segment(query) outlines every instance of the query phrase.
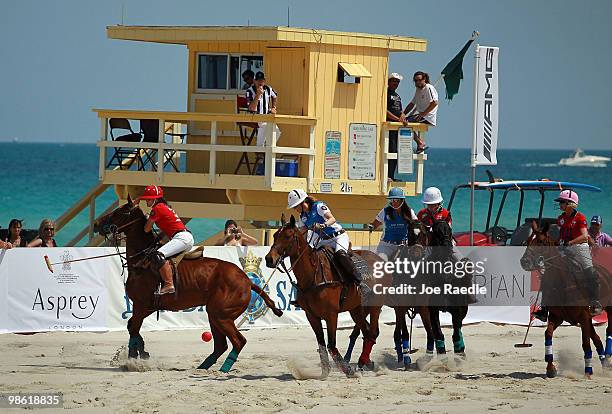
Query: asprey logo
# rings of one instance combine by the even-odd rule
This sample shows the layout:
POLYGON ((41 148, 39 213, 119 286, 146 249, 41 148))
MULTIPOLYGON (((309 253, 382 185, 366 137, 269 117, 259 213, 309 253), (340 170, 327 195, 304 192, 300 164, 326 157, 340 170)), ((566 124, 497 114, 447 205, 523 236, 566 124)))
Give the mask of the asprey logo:
POLYGON ((485 98, 484 105, 484 140, 483 151, 484 155, 489 162, 491 162, 491 150, 493 127, 493 122, 491 118, 493 105, 493 96, 491 92, 491 80, 493 77, 494 49, 492 48, 487 48, 485 58, 485 78, 487 85, 484 97, 485 98))

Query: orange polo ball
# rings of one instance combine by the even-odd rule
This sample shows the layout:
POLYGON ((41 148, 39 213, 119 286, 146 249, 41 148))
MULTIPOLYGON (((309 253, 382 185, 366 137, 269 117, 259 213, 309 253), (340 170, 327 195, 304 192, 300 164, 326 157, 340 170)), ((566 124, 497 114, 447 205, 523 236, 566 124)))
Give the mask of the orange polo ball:
POLYGON ((208 342, 212 339, 212 335, 211 332, 207 331, 204 331, 201 337, 204 342, 208 342))

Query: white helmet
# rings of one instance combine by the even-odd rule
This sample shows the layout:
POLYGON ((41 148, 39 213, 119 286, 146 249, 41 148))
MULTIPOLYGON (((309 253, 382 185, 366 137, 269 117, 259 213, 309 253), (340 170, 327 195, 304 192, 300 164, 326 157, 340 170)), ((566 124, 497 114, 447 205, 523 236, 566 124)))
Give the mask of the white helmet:
POLYGON ((429 187, 424 191, 422 199, 422 203, 425 204, 438 204, 443 202, 443 200, 441 192, 437 187, 429 187))
POLYGON ((308 196, 308 195, 304 190, 300 189, 295 189, 291 191, 290 191, 288 195, 288 203, 287 208, 289 209, 293 208, 297 206, 305 200, 308 196))

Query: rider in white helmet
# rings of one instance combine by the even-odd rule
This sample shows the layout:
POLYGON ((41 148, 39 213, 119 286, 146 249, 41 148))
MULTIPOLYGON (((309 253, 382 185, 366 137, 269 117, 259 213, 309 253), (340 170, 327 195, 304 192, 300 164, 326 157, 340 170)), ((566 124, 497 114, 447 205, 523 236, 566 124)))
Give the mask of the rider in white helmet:
POLYGON ((418 212, 417 216, 419 220, 429 228, 433 226, 434 221, 441 220, 446 221, 452 228, 452 220, 450 212, 442 207, 443 198, 440 190, 436 187, 428 187, 423 194, 422 201, 425 207, 418 212))
POLYGON ((325 203, 309 196, 303 189, 294 189, 288 193, 288 209, 294 209, 299 215, 299 220, 296 221, 298 227, 306 227, 309 231, 308 238, 310 246, 314 248, 320 248, 328 245, 335 253, 334 257, 336 262, 345 273, 351 277, 362 286, 362 294, 366 294, 369 289, 362 281, 361 274, 356 270, 355 265, 349 256, 348 252, 350 241, 348 235, 342 227, 337 221, 325 203))

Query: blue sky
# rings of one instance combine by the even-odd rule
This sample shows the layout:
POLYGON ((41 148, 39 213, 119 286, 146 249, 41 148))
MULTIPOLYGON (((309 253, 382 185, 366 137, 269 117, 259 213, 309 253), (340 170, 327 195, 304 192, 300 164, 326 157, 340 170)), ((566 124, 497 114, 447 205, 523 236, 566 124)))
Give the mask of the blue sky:
MULTIPOLYGON (((1 0, 0 27, 0 109, 0 142, 18 137, 22 141, 71 142, 95 142, 99 132, 99 123, 91 107, 186 111, 187 52, 183 46, 141 43, 107 39, 104 27, 120 23, 123 4, 125 25, 247 25, 286 25, 289 5, 292 26, 347 31, 418 36, 429 40, 429 51, 424 54, 392 54, 390 70, 409 75, 416 70, 426 70, 434 79, 461 47, 474 29, 480 30, 480 44, 500 47, 500 148, 565 148, 612 149, 609 74, 612 63, 610 50, 612 1, 527 0, 503 1, 469 0, 391 1, 321 1, 317 0, 247 1, 217 2, 198 0, 163 1, 159 0, 59 0, 55 1, 1 0)), ((451 103, 441 99, 437 127, 429 133, 429 144, 442 147, 470 147, 472 126, 472 50, 464 61, 465 78, 459 93, 451 103)), ((405 81, 399 88, 405 103, 413 94, 412 85, 405 81)), ((439 91, 442 99, 444 92, 440 83, 439 91)))

